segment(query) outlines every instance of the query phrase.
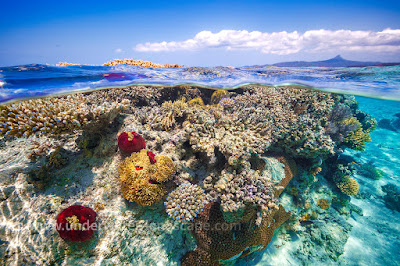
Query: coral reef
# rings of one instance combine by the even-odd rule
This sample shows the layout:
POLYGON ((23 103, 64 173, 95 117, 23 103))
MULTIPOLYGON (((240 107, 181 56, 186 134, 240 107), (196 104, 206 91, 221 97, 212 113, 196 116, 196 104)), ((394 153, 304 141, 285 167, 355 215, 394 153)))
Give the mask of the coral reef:
POLYGON ((126 158, 121 164, 119 168, 119 172, 121 187, 121 191, 124 198, 131 202, 135 201, 137 203, 142 206, 150 205, 160 200, 165 195, 166 191, 165 182, 171 180, 176 170, 174 164, 170 158, 165 156, 155 156, 156 163, 152 163, 151 158, 148 154, 148 150, 142 149, 140 152, 134 153, 129 157, 126 158))
POLYGON ((257 88, 249 87, 242 94, 235 96, 235 108, 223 109, 218 106, 211 106, 207 108, 198 108, 189 106, 184 100, 170 101, 165 102, 159 107, 143 108, 134 112, 147 130, 177 130, 187 138, 195 152, 205 152, 210 161, 215 161, 217 151, 222 153, 230 165, 237 165, 249 159, 252 153, 261 153, 273 147, 278 150, 283 150, 286 154, 310 158, 332 154, 335 144, 325 132, 323 125, 327 121, 333 102, 329 94, 302 89, 281 87, 267 88, 263 87, 257 88), (293 111, 294 106, 300 104, 297 102, 302 102, 309 107, 305 113, 297 114, 293 111))
MULTIPOLYGON (((343 252, 351 227, 344 219, 353 213, 362 215, 362 210, 351 203, 349 194, 354 194, 358 185, 353 177, 355 167, 360 174, 361 168, 339 154, 349 145, 345 139, 359 128, 367 135, 374 127, 374 122, 369 116, 357 110, 357 104, 353 98, 293 86, 285 87, 244 86, 236 90, 219 92, 217 97, 214 90, 185 84, 176 87, 162 86, 136 86, 82 93, 81 106, 89 109, 129 100, 131 104, 111 123, 106 123, 115 112, 100 121, 89 113, 84 130, 61 131, 70 133, 53 138, 42 134, 38 137, 0 139, 0 215, 6 222, 0 225, 0 235, 8 247, 5 253, 6 262, 15 261, 21 264, 33 264, 35 260, 40 264, 81 264, 83 260, 90 264, 123 264, 135 262, 146 265, 161 264, 178 265, 182 257, 182 265, 233 263, 239 257, 251 258, 250 254, 268 246, 275 232, 274 243, 267 248, 276 249, 288 241, 298 240, 299 249, 288 251, 304 265, 312 258, 316 264, 336 261, 343 252), (56 216, 62 209, 75 204, 89 206, 97 211, 99 230, 85 246, 60 241, 56 229, 35 229, 32 224, 55 224, 56 216), (146 148, 128 155, 119 152, 115 136, 119 132, 138 132, 146 141, 146 148), (27 182, 52 184, 39 190, 27 182), (24 244, 21 249, 17 248, 19 241, 24 244), (33 190, 29 196, 20 196, 33 190), (152 204, 164 200, 164 204, 152 204), (15 178, 20 183, 13 185, 15 178)), ((194 68, 186 70, 194 73, 219 75, 218 69, 194 68)), ((68 222, 78 228, 82 222, 72 216, 68 222)), ((356 148, 365 145, 352 139, 356 148)), ((60 96, 61 102, 68 96, 60 96)), ((362 177, 356 177, 362 185, 362 177)), ((0 255, 3 249, 0 241, 0 255)))
MULTIPOLYGON (((290 212, 286 212, 282 205, 271 205, 270 208, 264 208, 261 217, 253 206, 248 205, 244 208, 243 213, 239 219, 229 222, 221 210, 220 204, 216 202, 212 202, 206 205, 204 209, 189 225, 193 234, 198 242, 197 248, 193 251, 187 253, 182 259, 182 265, 218 265, 218 261, 222 260, 226 260, 238 255, 245 256, 252 252, 259 251, 267 247, 273 236, 275 230, 290 217, 290 212)), ((282 188, 274 191, 273 196, 276 200, 293 177, 294 167, 290 168, 290 165, 286 160, 284 165, 288 168, 280 178, 277 186, 282 188)), ((284 160, 281 156, 278 160, 282 161, 284 160)))
POLYGON ((133 65, 137 66, 146 67, 168 68, 177 68, 182 67, 182 66, 175 64, 161 64, 153 63, 149 61, 138 60, 128 59, 120 60, 122 59, 115 59, 113 60, 112 60, 103 64, 105 66, 115 66, 121 64, 133 65))
POLYGON ((133 152, 138 152, 142 149, 145 149, 146 147, 144 138, 142 136, 135 132, 122 132, 118 137, 118 145, 121 150, 129 154, 133 152))
POLYGON ((46 98, 23 101, 0 106, 0 135, 8 137, 14 136, 19 137, 33 135, 54 135, 71 132, 82 127, 90 122, 96 123, 100 120, 114 116, 129 105, 129 100, 123 100, 119 103, 117 102, 109 103, 107 102, 100 106, 88 105, 83 96, 78 94, 57 98, 46 98))
POLYGON ((281 205, 275 209, 271 210, 263 219, 261 226, 254 225, 255 213, 248 209, 245 214, 243 220, 237 223, 227 223, 224 219, 218 203, 213 202, 206 205, 202 213, 198 215, 191 224, 192 232, 198 242, 198 246, 195 250, 188 253, 182 258, 182 265, 219 265, 218 260, 226 260, 238 255, 248 255, 248 251, 253 247, 257 247, 252 251, 259 251, 265 248, 271 240, 275 230, 285 221, 289 218, 290 213, 287 213, 281 205))
POLYGON ((86 241, 92 236, 96 228, 96 223, 95 225, 96 217, 96 212, 91 209, 91 208, 78 205, 73 205, 64 210, 58 215, 57 220, 57 224, 56 228, 62 239, 74 242, 86 241))
POLYGON ((204 190, 197 185, 193 185, 189 183, 183 183, 173 191, 169 193, 167 199, 165 203, 166 211, 171 218, 178 221, 185 223, 192 221, 203 209, 207 202, 204 190))

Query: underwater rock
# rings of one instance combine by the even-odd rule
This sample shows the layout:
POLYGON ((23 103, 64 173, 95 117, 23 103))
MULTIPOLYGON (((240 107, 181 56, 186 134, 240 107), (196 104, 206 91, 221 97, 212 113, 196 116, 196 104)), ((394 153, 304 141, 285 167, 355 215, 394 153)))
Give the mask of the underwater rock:
POLYGON ((389 119, 385 119, 387 118, 379 120, 378 125, 378 127, 389 130, 396 132, 397 131, 395 127, 392 125, 392 121, 389 119))
POLYGON ((396 211, 400 212, 400 189, 396 186, 393 184, 388 184, 384 186, 382 186, 382 191, 386 193, 386 194, 384 197, 385 205, 389 208, 396 211))
POLYGON ((58 215, 57 220, 57 226, 56 228, 59 234, 62 239, 74 242, 80 242, 88 240, 93 234, 96 227, 95 220, 96 222, 96 212, 90 208, 78 205, 73 205, 64 210, 58 215))
POLYGON ((138 152, 142 149, 145 149, 146 147, 145 141, 143 137, 137 133, 135 132, 122 132, 118 137, 118 145, 121 150, 129 154, 133 152, 138 152))

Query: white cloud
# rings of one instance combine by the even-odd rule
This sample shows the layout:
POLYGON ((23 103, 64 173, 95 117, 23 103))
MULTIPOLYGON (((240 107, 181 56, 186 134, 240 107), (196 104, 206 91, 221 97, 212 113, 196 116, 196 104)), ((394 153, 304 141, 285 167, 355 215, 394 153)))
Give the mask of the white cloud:
POLYGON ((117 48, 117 50, 116 48, 114 52, 117 53, 121 53, 124 51, 120 48, 117 48))
POLYGON ((333 31, 321 29, 319 30, 312 30, 301 33, 296 31, 290 32, 283 31, 279 32, 267 32, 239 30, 223 30, 217 33, 213 33, 210 31, 202 31, 198 33, 191 39, 183 41, 178 41, 151 43, 150 42, 138 44, 134 49, 139 52, 156 52, 186 50, 199 50, 209 48, 222 48, 228 50, 257 50, 267 54, 273 54, 284 55, 297 53, 301 51, 306 52, 350 51, 381 52, 400 52, 400 29, 386 29, 382 31, 362 31, 340 30, 333 31))

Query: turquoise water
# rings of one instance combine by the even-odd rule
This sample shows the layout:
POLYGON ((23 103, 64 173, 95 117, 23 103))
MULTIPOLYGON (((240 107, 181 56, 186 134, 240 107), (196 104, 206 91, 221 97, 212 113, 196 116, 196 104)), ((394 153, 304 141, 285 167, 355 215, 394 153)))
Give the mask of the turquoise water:
MULTIPOLYGON (((119 190, 118 165, 126 156, 117 149, 117 134, 121 131, 136 131, 143 135, 155 155, 166 154, 180 167, 175 181, 178 185, 182 180, 206 187, 205 178, 218 179, 218 167, 230 172, 229 153, 238 142, 232 135, 214 142, 213 156, 209 157, 210 149, 195 148, 189 140, 182 137, 188 129, 192 136, 196 131, 184 127, 189 123, 197 124, 193 119, 204 120, 196 126, 203 131, 194 142, 223 125, 231 125, 229 119, 241 122, 247 119, 233 109, 238 102, 255 112, 250 115, 258 123, 266 123, 262 116, 275 106, 260 106, 257 98, 251 98, 255 103, 244 101, 243 85, 273 85, 292 85, 324 91, 347 94, 341 101, 351 107, 353 117, 362 121, 366 113, 376 120, 378 126, 370 133, 371 141, 365 144, 365 150, 342 148, 335 151, 335 162, 327 154, 311 156, 293 151, 297 145, 288 141, 290 155, 297 161, 299 171, 278 201, 294 216, 276 230, 271 242, 264 250, 239 258, 249 250, 243 251, 227 261, 219 261, 225 265, 400 265, 400 66, 353 68, 298 68, 254 67, 232 68, 227 67, 162 69, 120 65, 114 67, 98 66, 78 66, 58 67, 35 64, 0 68, 0 104, 17 103, 26 98, 39 98, 43 96, 98 91, 96 95, 85 94, 88 109, 112 96, 113 100, 129 96, 132 103, 139 100, 127 111, 102 128, 103 132, 76 130, 57 136, 32 134, 28 137, 0 137, 0 246, 1 264, 29 264, 39 259, 41 264, 94 265, 109 265, 125 263, 136 263, 140 265, 179 265, 184 255, 196 247, 196 242, 187 229, 167 215, 163 203, 145 207, 124 200, 119 190), (74 203, 97 208, 100 228, 91 240, 77 245, 63 242, 54 229, 32 230, 32 224, 54 224, 58 213, 74 203), (352 177, 359 185, 359 192, 349 196, 340 194, 329 172, 340 161, 354 167, 352 177), (157 89, 147 86, 134 89, 129 85, 170 85, 195 84, 179 91, 166 90, 165 99, 157 99, 157 89), (33 172, 38 176, 38 169, 56 173, 44 179, 51 187, 35 187, 38 181, 28 176, 33 172), (213 102, 211 92, 203 88, 222 89, 239 88, 238 92, 218 90, 231 100, 213 102), (316 204, 321 199, 329 199, 333 207, 325 209, 316 204), (324 168, 320 173, 310 175, 311 164, 324 168), (119 94, 102 88, 129 88, 119 94), (346 207, 333 206, 334 200, 346 202, 346 207), (190 120, 183 122, 192 113, 185 113, 185 108, 196 114, 190 120), (306 203, 312 203, 312 210, 304 212, 306 203), (187 93, 183 103, 178 96, 183 92, 187 93), (309 184, 300 190, 304 195, 297 197, 298 191, 303 184, 309 184), (57 161, 58 167, 48 166, 51 160, 57 161), (351 95, 356 95, 357 107, 351 95), (303 218, 307 212, 312 217, 303 218)), ((318 123, 300 100, 296 110, 286 110, 284 105, 281 110, 302 119, 300 123, 318 123)), ((253 133, 253 125, 246 125, 250 128, 235 127, 243 134, 238 136, 239 142, 253 133)), ((256 176, 255 166, 258 162, 249 157, 243 167, 256 176)), ((285 102, 285 90, 274 92, 273 96, 285 102)), ((269 154, 259 151, 254 153, 267 163, 269 154)), ((303 100, 319 107, 309 94, 303 100)), ((7 116, 12 127, 18 115, 7 116)), ((318 143, 322 133, 316 137, 310 145, 318 143)), ((216 139, 222 131, 208 135, 216 139)), ((233 240, 241 234, 233 231, 233 240)), ((214 191, 209 193, 208 197, 216 197, 214 191)), ((272 117, 280 117, 275 113, 267 113, 272 117)), ((242 169, 240 162, 235 171, 242 169)), ((33 118, 29 123, 39 122, 33 118)))

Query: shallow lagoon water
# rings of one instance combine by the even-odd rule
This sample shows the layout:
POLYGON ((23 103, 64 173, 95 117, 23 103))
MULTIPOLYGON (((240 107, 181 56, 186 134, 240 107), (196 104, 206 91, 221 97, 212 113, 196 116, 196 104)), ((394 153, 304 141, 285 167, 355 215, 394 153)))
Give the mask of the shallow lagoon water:
MULTIPOLYGON (((266 205, 251 198, 233 197, 247 184, 246 191, 253 191, 247 183, 234 190, 224 191, 222 179, 235 174, 249 182, 271 179, 271 172, 283 170, 279 164, 274 166, 276 152, 296 161, 298 171, 275 202, 291 212, 291 217, 276 229, 272 239, 264 250, 252 253, 257 247, 248 247, 229 260, 219 260, 220 264, 257 265, 338 264, 353 265, 379 264, 398 265, 400 244, 400 215, 399 211, 400 169, 398 114, 400 113, 398 67, 317 69, 313 68, 244 68, 240 69, 222 68, 151 69, 128 66, 106 67, 83 66, 59 67, 32 65, 1 69, 3 84, 1 91, 2 101, 18 103, 25 98, 79 91, 85 91, 83 102, 100 106, 105 101, 115 102, 127 97, 131 100, 128 109, 119 110, 108 117, 105 134, 92 139, 89 129, 76 127, 71 131, 55 134, 32 134, 28 137, 9 136, 1 140, 1 191, 0 250, 5 264, 91 264, 104 265, 120 263, 179 265, 184 257, 199 246, 198 235, 166 213, 164 203, 168 194, 182 183, 190 183, 200 186, 208 196, 208 202, 218 202, 222 209, 232 203, 243 203, 258 212, 266 205), (264 152, 239 148, 244 161, 237 163, 232 159, 238 139, 247 144, 247 136, 253 134, 252 124, 235 111, 235 107, 245 112, 249 107, 276 120, 263 120, 266 125, 272 121, 286 123, 274 111, 279 110, 303 123, 316 124, 316 131, 321 126, 317 120, 322 118, 313 112, 325 110, 329 119, 332 108, 340 103, 351 107, 352 116, 361 121, 364 111, 377 121, 377 128, 369 133, 373 141, 365 143, 365 150, 354 150, 344 144, 329 146, 335 149, 333 153, 326 152, 324 144, 316 147, 321 156, 312 150, 298 151, 306 141, 288 140, 271 131, 271 142, 279 144, 269 146, 264 152), (170 156, 177 167, 177 172, 163 199, 149 206, 142 206, 124 199, 121 194, 118 167, 128 156, 117 149, 116 138, 119 131, 135 131, 143 135, 149 148, 158 155, 170 156), (61 210, 73 204, 89 206, 96 210, 99 228, 88 242, 72 243, 62 240, 52 226, 61 210), (302 103, 314 97, 304 85, 313 86, 321 90, 393 99, 385 100, 357 96, 358 107, 354 107, 354 98, 344 95, 329 107, 315 107, 318 101, 314 99, 308 107, 302 103), (360 186, 354 195, 343 195, 332 174, 339 164, 352 168, 351 176, 360 186), (280 109, 273 105, 267 108, 247 101, 259 97, 273 97, 278 101, 290 100, 280 109), (215 89, 238 87, 230 92, 220 91, 225 97, 235 100, 232 107, 211 99, 215 89), (229 119, 249 126, 237 135, 226 132, 229 119), (271 163, 271 168, 253 169, 260 162, 257 158, 271 163), (208 135, 217 140, 212 149, 206 148, 208 135), (61 158, 59 167, 49 164, 51 158, 61 158), (264 87, 259 85, 292 84, 285 87, 264 87), (319 203, 321 199, 329 200, 329 207, 325 208, 319 203), (109 86, 116 87, 128 86, 123 89, 98 90, 109 86), (193 104, 195 98, 201 98, 205 106, 193 104), (221 130, 208 134, 224 127, 225 136, 218 139, 221 130), (164 86, 132 86, 132 84, 155 84, 164 86), (291 90, 292 86, 298 89, 299 99, 291 90), (208 119, 222 116, 220 122, 208 119), (174 121, 164 122, 166 117, 173 117, 174 121), (186 120, 193 124, 193 129, 187 126, 186 120), (319 173, 309 174, 320 167, 319 173), (206 123, 191 119, 205 119, 206 123), (55 174, 42 174, 47 171, 55 174)), ((328 130, 327 123, 322 123, 324 134, 314 137, 317 144, 328 130)), ((236 223, 241 219, 226 216, 226 209, 224 219, 231 223, 236 223)), ((233 242, 240 238, 240 230, 233 232, 233 242)), ((327 101, 322 94, 316 92, 321 102, 327 101)), ((301 128, 289 128, 296 136, 301 128)), ((257 190, 257 193, 269 194, 268 190, 257 190)), ((60 96, 61 101, 67 101, 67 96, 60 96)), ((257 222, 256 215, 250 221, 257 222)), ((329 137, 338 137, 330 132, 329 137)))

